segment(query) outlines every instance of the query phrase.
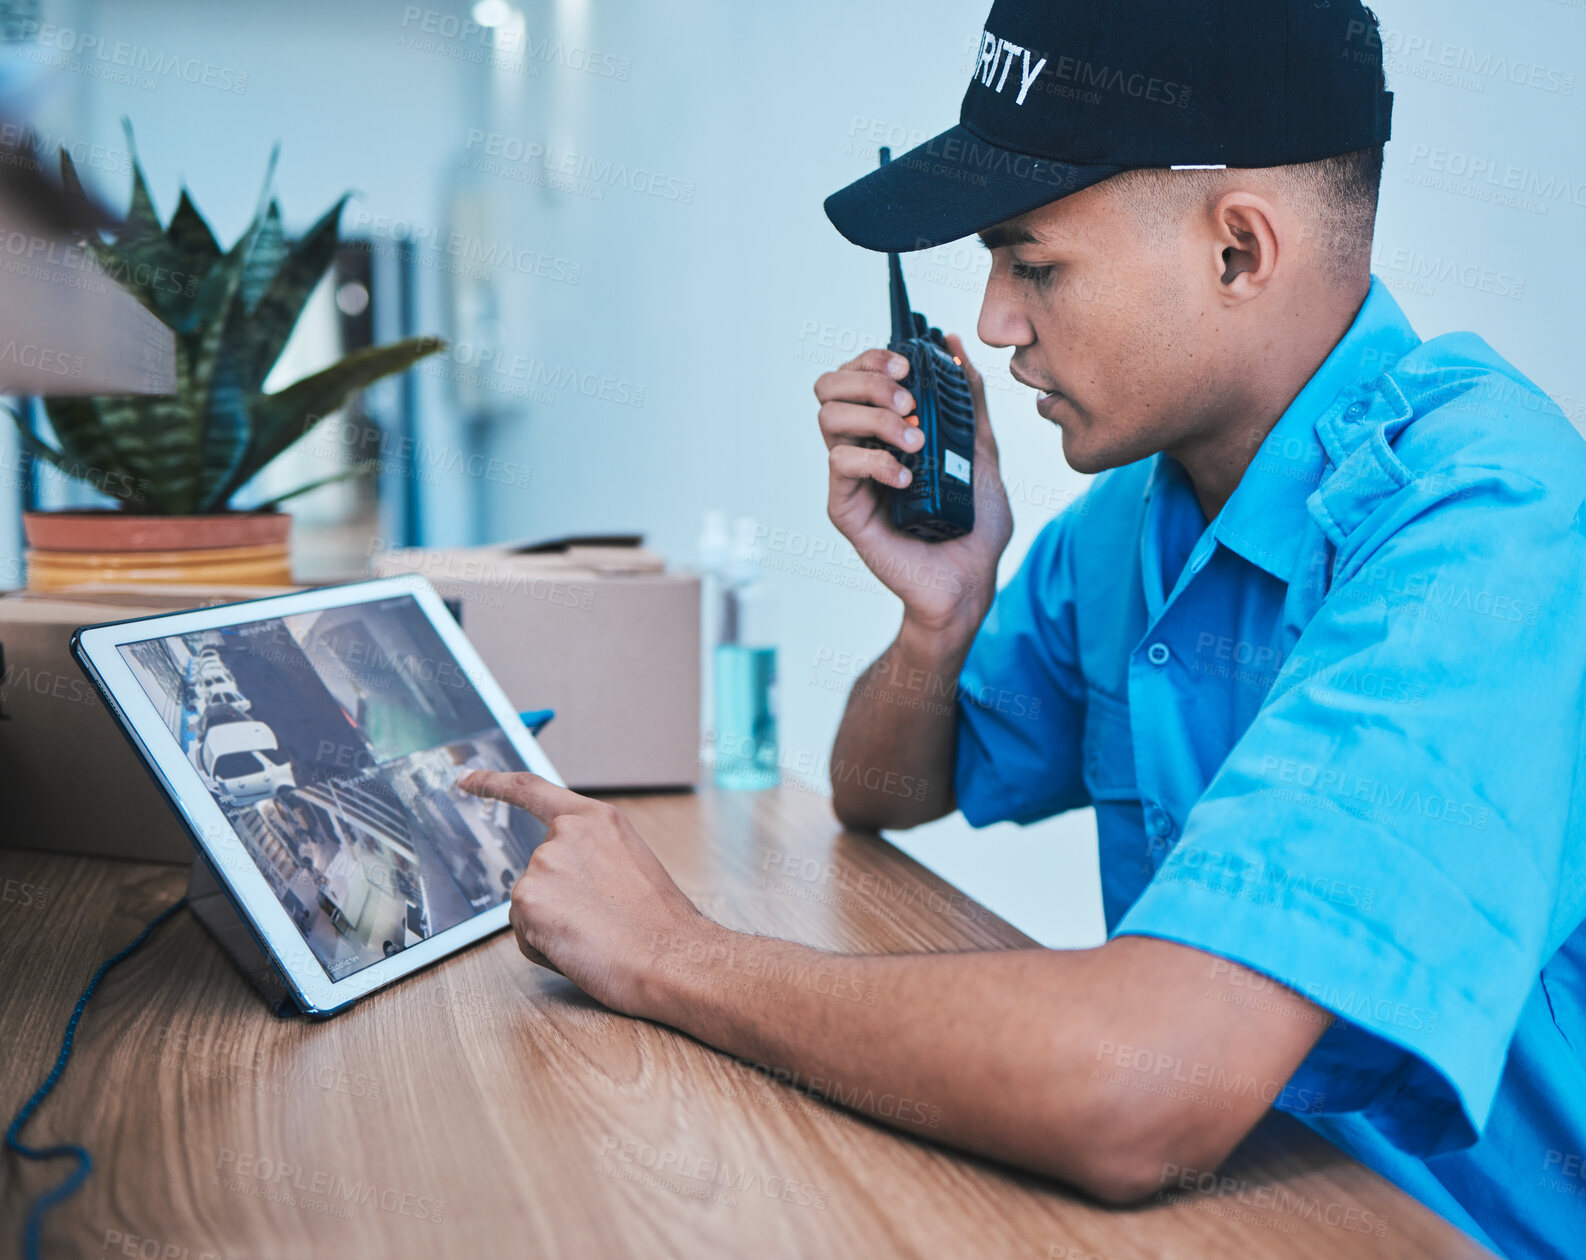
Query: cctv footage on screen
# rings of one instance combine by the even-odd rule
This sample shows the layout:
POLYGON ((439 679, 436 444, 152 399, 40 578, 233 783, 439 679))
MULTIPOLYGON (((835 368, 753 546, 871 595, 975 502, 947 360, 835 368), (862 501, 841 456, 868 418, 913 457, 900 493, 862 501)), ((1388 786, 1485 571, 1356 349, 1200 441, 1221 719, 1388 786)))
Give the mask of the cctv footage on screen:
POLYGON ((454 782, 470 769, 524 770, 523 761, 414 599, 402 597, 126 644, 119 650, 328 974, 337 980, 503 902, 544 833, 542 825, 521 811, 462 793, 454 782))

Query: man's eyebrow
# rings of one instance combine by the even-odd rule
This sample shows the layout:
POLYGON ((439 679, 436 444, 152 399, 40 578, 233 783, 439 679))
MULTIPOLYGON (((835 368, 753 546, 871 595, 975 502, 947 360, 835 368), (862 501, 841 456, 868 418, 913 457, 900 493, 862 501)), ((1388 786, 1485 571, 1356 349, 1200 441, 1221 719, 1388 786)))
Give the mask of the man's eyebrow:
POLYGON ((1036 243, 1040 240, 1027 226, 1005 227, 998 225, 977 234, 980 241, 984 248, 991 250, 1007 246, 1036 243))

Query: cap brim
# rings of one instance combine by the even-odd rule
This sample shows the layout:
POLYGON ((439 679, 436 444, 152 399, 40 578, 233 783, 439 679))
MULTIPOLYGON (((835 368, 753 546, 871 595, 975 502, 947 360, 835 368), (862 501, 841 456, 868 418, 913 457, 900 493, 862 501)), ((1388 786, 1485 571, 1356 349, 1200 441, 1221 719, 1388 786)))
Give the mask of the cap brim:
POLYGON ((841 234, 856 245, 876 251, 903 252, 929 248, 965 237, 1099 183, 1128 167, 1074 164, 1033 157, 992 146, 961 123, 829 196, 823 204, 828 217, 841 234))

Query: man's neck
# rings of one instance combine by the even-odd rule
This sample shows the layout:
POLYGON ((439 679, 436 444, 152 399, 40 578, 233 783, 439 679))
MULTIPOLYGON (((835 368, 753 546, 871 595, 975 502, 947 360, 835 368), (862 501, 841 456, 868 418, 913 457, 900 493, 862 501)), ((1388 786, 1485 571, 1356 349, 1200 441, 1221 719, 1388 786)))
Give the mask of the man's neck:
POLYGON ((1208 523, 1218 515, 1241 480, 1255 454, 1291 404, 1349 330, 1369 293, 1370 277, 1346 290, 1340 289, 1335 299, 1310 304, 1281 323, 1261 350, 1266 367, 1259 380, 1246 381, 1236 403, 1218 417, 1217 422, 1193 440, 1167 452, 1184 467, 1208 523))

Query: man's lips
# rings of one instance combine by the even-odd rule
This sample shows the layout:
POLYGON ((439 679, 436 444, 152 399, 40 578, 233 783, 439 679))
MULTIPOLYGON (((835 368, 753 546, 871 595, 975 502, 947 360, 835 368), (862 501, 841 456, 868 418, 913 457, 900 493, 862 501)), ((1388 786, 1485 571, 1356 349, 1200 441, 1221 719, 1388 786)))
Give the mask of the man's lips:
POLYGON ((1030 388, 1035 390, 1043 397, 1057 394, 1061 392, 1054 387, 1044 385, 1023 375, 1014 365, 1010 364, 1009 370, 1014 379, 1030 388))
POLYGON ((1052 409, 1062 397, 1061 391, 1054 388, 1048 388, 1023 376, 1016 367, 1010 364, 1009 373, 1020 383, 1037 391, 1036 408, 1038 413, 1049 420, 1055 420, 1052 409))
POLYGON ((1009 371, 1011 376, 1020 383, 1039 392, 1046 393, 1055 391, 1032 380, 1023 375, 1016 364, 1010 362, 1009 371))

